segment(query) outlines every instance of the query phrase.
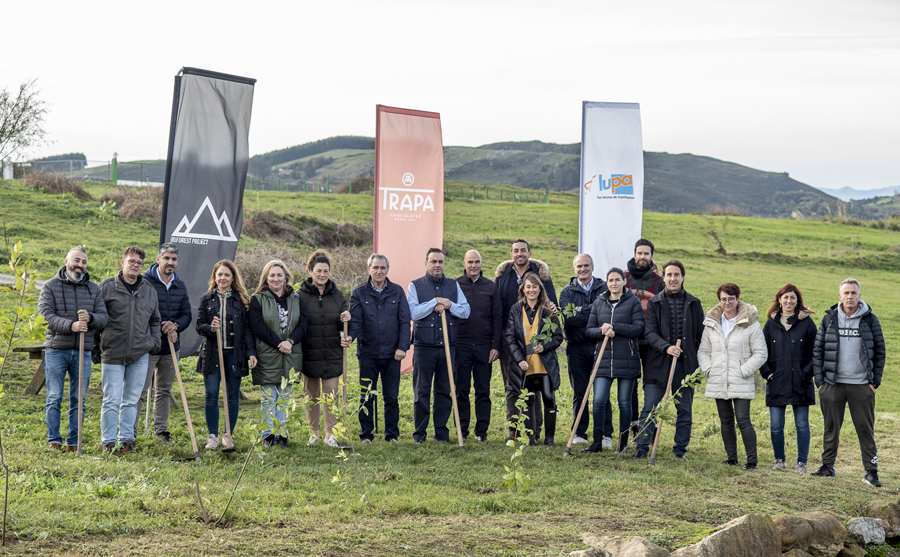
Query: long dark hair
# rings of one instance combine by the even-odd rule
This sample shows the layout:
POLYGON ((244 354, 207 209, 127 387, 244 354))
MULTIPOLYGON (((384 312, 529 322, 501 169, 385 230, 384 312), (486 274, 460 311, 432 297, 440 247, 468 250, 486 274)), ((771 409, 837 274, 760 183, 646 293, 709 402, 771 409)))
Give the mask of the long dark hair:
POLYGON ((767 318, 772 318, 774 315, 782 313, 782 309, 780 299, 783 295, 789 292, 793 292, 797 298, 797 304, 795 312, 797 313, 801 310, 805 310, 811 313, 815 313, 803 304, 802 295, 798 287, 797 287, 791 283, 787 283, 779 289, 770 307, 767 312, 767 318))
POLYGON ((217 287, 215 276, 219 268, 223 266, 229 269, 232 274, 232 288, 239 296, 245 308, 249 310, 249 298, 240 274, 236 266, 232 261, 226 260, 221 260, 214 265, 209 284, 210 289, 216 289, 217 287))

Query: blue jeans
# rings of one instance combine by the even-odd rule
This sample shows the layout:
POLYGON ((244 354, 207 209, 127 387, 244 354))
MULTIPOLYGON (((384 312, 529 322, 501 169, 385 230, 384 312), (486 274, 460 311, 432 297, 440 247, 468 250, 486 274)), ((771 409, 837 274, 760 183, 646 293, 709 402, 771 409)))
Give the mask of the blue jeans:
MULTIPOLYGON (((386 359, 377 359, 359 358, 360 385, 364 389, 371 387, 371 392, 376 394, 379 374, 382 381, 382 397, 384 409, 385 423, 384 435, 386 441, 399 438, 399 389, 401 374, 401 362, 392 358, 386 359)), ((367 411, 358 413, 361 430, 360 439, 373 440, 374 421, 373 410, 373 398, 362 395, 360 399, 367 411)))
MULTIPOLYGON (((594 399, 593 404, 594 435, 595 439, 606 429, 611 429, 611 424, 606 424, 607 411, 610 407, 610 394, 613 378, 605 377, 596 377, 593 386, 594 399)), ((619 424, 619 435, 629 431, 632 415, 632 397, 634 390, 635 378, 616 378, 618 385, 619 424)))
MULTIPOLYGON (((792 405, 795 425, 797 433, 797 463, 807 463, 811 436, 808 417, 809 413, 809 406, 792 405)), ((786 406, 774 407, 769 407, 770 417, 770 431, 775 459, 780 460, 785 460, 785 438, 784 434, 786 406)))
MULTIPOLYGON (((692 425, 692 408, 694 393, 694 388, 683 388, 680 399, 675 403, 676 413, 676 420, 673 453, 678 456, 683 456, 686 452, 686 448, 690 441, 692 425)), ((665 393, 665 386, 645 383, 644 388, 645 397, 644 406, 641 413, 641 429, 644 433, 639 439, 637 452, 645 454, 649 452, 656 430, 656 423, 648 423, 649 415, 653 408, 662 401, 665 393)), ((680 386, 685 377, 683 363, 679 360, 676 365, 675 377, 673 381, 671 391, 675 392, 680 386)))
MULTIPOLYGON (((205 394, 205 415, 209 434, 219 435, 219 409, 218 402, 221 379, 218 363, 217 361, 213 372, 204 376, 205 394)), ((239 412, 239 398, 241 378, 232 374, 234 354, 233 350, 223 350, 226 371, 225 376, 225 388, 229 414, 229 425, 233 436, 239 412)))
POLYGON ((280 384, 271 384, 267 385, 261 385, 261 407, 265 416, 263 420, 267 427, 261 434, 262 439, 264 439, 273 433, 274 426, 273 417, 278 421, 277 431, 274 431, 277 435, 287 438, 288 434, 287 422, 285 423, 287 406, 291 393, 291 387, 289 386, 283 389, 280 384))
POLYGON ((101 443, 105 445, 117 442, 122 443, 135 440, 134 426, 137 414, 137 405, 145 382, 149 358, 149 354, 145 354, 134 362, 124 365, 101 363, 102 376, 101 381, 103 392, 100 420, 101 432, 101 443))
MULTIPOLYGON (((66 441, 66 445, 73 446, 77 444, 78 430, 78 350, 65 350, 48 348, 45 352, 44 367, 45 371, 47 392, 46 403, 46 419, 48 430, 48 443, 62 443, 63 439, 60 434, 61 407, 65 381, 68 374, 69 384, 68 435, 66 441)), ((84 386, 82 392, 84 396, 89 385, 91 369, 91 362, 90 351, 86 351, 83 357, 84 386)))

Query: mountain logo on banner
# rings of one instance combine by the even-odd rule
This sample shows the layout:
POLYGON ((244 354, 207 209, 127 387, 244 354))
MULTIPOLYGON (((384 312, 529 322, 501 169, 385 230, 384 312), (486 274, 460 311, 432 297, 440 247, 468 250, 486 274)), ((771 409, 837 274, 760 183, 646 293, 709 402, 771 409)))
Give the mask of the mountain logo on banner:
POLYGON ((414 184, 415 180, 414 175, 408 172, 402 175, 402 183, 406 186, 408 187, 414 184))
POLYGON ((609 179, 604 180, 601 175, 593 175, 591 179, 583 185, 585 195, 589 194, 596 177, 596 181, 598 188, 598 194, 611 190, 612 195, 621 196, 634 196, 633 181, 633 175, 617 174, 611 175, 609 179))
POLYGON ((226 212, 222 212, 218 217, 208 196, 206 197, 199 209, 190 221, 186 214, 172 233, 172 241, 182 243, 207 244, 209 240, 237 242, 231 223, 226 212), (216 234, 204 232, 212 232, 212 228, 208 225, 211 223, 215 229, 216 234), (208 217, 204 216, 208 210, 208 217))

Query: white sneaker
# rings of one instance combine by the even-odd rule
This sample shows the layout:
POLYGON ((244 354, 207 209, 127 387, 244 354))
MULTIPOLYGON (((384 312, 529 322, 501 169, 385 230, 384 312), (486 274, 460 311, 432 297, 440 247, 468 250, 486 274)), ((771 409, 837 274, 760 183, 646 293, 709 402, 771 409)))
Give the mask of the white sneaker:
POLYGON ((773 470, 784 469, 786 469, 786 464, 784 460, 780 459, 776 459, 774 464, 773 466, 773 470))
POLYGON ((307 444, 310 446, 314 445, 318 443, 320 439, 319 438, 316 434, 312 434, 309 439, 307 444))
POLYGON ((586 444, 590 442, 587 439, 580 436, 576 435, 573 440, 573 445, 576 444, 586 444))
POLYGON ((602 448, 605 449, 612 449, 612 438, 610 437, 604 436, 602 439, 602 448))
POLYGON ((332 436, 327 437, 325 441, 325 444, 331 447, 335 447, 335 448, 339 447, 338 443, 334 435, 330 435, 332 436))
POLYGON ((218 448, 219 444, 219 440, 216 434, 209 434, 207 442, 205 446, 205 450, 214 450, 218 448))

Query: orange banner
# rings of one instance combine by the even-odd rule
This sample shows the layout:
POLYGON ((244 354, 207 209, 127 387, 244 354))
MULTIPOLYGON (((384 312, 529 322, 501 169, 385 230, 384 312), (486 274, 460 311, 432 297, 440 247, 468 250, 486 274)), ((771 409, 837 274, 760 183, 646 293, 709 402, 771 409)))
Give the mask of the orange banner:
POLYGON ((442 248, 443 228, 444 173, 441 125, 439 113, 412 110, 376 105, 376 123, 374 251, 386 255, 390 263, 389 279, 405 289, 410 281, 425 274, 426 253, 430 247, 442 248))

